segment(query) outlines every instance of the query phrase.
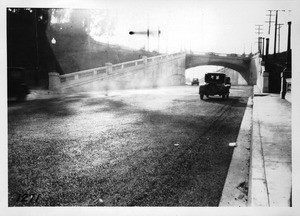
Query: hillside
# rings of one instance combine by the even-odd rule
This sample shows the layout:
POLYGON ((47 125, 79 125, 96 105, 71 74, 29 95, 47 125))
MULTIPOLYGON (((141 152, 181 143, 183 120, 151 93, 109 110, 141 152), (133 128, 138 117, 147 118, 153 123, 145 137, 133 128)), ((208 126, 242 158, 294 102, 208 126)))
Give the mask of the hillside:
POLYGON ((78 32, 64 32, 57 30, 54 25, 47 33, 48 39, 50 42, 54 37, 57 43, 51 45, 58 63, 61 68, 61 73, 63 74, 104 66, 108 62, 115 64, 123 62, 130 61, 142 58, 142 56, 153 56, 158 54, 153 52, 148 52, 144 50, 136 50, 122 47, 117 45, 113 45, 102 43, 96 41, 88 35, 78 32))
MULTIPOLYGON (((19 67, 24 68, 24 78, 26 83, 32 88, 38 87, 47 88, 48 84, 48 73, 55 71, 61 74, 69 73, 92 68, 104 66, 106 62, 117 63, 139 59, 143 56, 153 56, 159 53, 152 53, 141 50, 135 50, 115 45, 110 45, 97 42, 90 37, 87 30, 81 24, 82 19, 75 19, 67 23, 54 24, 50 21, 52 16, 56 9, 40 8, 7 8, 7 67, 19 67)), ((74 10, 74 19, 80 11, 74 10)))

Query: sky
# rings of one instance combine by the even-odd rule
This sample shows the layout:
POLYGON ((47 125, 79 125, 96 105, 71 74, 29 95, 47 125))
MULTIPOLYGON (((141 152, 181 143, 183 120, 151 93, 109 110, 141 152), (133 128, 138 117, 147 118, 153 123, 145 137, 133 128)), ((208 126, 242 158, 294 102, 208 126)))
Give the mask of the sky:
MULTIPOLYGON (((137 1, 133 0, 131 1, 109 3, 103 8, 107 9, 110 17, 115 22, 112 30, 113 34, 108 36, 102 34, 101 38, 91 34, 96 40, 106 43, 117 44, 136 49, 144 48, 151 51, 155 50, 161 53, 172 53, 180 51, 195 52, 236 53, 240 54, 245 53, 254 53, 258 51, 258 46, 257 42, 258 34, 257 25, 261 25, 261 37, 270 38, 269 53, 273 53, 274 49, 275 17, 275 11, 272 12, 270 32, 268 35, 269 23, 265 22, 269 20, 268 10, 286 10, 278 12, 278 23, 282 24, 280 31, 280 43, 278 46, 278 35, 277 38, 277 48, 280 44, 279 51, 286 51, 287 43, 287 22, 292 20, 293 6, 295 2, 287 0, 283 1, 277 0, 260 1, 256 0, 252 1, 238 0, 225 1, 215 0, 206 1, 200 0, 185 0, 159 1, 155 0, 149 1, 137 1), (145 32, 148 28, 152 34, 147 41, 147 35, 129 35, 129 31, 141 31, 145 32), (158 36, 158 30, 162 33, 158 36)), ((197 77, 202 78, 206 72, 213 72, 221 68, 216 66, 204 66, 186 70, 186 77, 191 78, 197 77)), ((98 32, 97 28, 93 32, 98 32)))
MULTIPOLYGON (((109 37, 94 38, 100 41, 114 44, 118 44, 138 49, 143 48, 151 50, 157 50, 164 53, 176 52, 183 50, 198 52, 239 53, 248 53, 257 51, 257 34, 256 25, 262 25, 263 32, 260 36, 270 38, 270 49, 273 53, 274 34, 275 28, 273 23, 271 25, 271 34, 268 35, 267 10, 287 10, 278 12, 278 23, 284 24, 280 30, 280 50, 286 50, 287 21, 291 20, 292 12, 287 11, 293 9, 293 1, 286 0, 268 1, 248 1, 242 0, 226 1, 212 0, 208 1, 194 0, 189 0, 181 1, 177 0, 169 1, 131 1, 119 2, 121 1, 113 1, 105 6, 115 18, 114 34, 109 37), (154 34, 149 37, 149 48, 146 35, 129 35, 128 31, 146 31, 148 27, 154 34), (161 32, 159 39, 157 33, 159 28, 161 32)), ((272 22, 276 17, 272 16, 272 22)))
MULTIPOLYGON (((263 30, 261 36, 270 38, 270 51, 273 52, 275 24, 271 23, 271 34, 268 35, 267 10, 286 10, 278 12, 278 23, 284 24, 280 30, 280 50, 286 50, 287 21, 292 20, 293 11, 295 7, 297 0, 122 0, 87 0, 83 1, 75 0, 54 0, 50 1, 40 0, 31 0, 25 1, 19 0, 15 0, 8 4, 12 7, 38 7, 96 9, 100 9, 106 13, 105 18, 110 20, 113 24, 110 29, 106 29, 110 34, 105 34, 100 37, 96 35, 99 30, 99 26, 92 29, 91 35, 95 39, 101 42, 113 44, 117 44, 131 48, 138 49, 144 48, 151 51, 155 50, 164 53, 171 53, 181 51, 206 52, 227 53, 236 53, 240 54, 244 53, 257 52, 257 25, 262 25, 263 30), (148 42, 146 35, 129 35, 129 31, 146 31, 148 28, 153 33, 150 37, 148 42), (158 28, 162 32, 158 38, 158 28)), ((272 16, 273 22, 276 16, 272 16)))

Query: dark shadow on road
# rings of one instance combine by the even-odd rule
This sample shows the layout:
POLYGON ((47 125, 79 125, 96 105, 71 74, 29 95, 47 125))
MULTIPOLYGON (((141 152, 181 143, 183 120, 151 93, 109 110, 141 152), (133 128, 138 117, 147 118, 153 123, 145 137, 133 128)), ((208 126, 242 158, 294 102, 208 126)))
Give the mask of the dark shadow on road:
POLYGON ((128 109, 125 108, 131 105, 124 102, 123 101, 110 99, 109 97, 102 97, 100 98, 90 98, 84 101, 84 106, 91 107, 91 106, 96 107, 94 110, 95 113, 104 112, 122 112, 128 109))
POLYGON ((74 115, 75 111, 70 108, 70 103, 74 103, 80 101, 80 99, 72 100, 71 101, 65 100, 61 98, 55 98, 50 99, 41 99, 30 101, 25 102, 22 104, 9 104, 8 107, 8 112, 9 116, 13 117, 14 116, 22 116, 26 118, 31 115, 33 115, 30 117, 34 117, 34 115, 44 114, 50 117, 60 117, 74 115))
POLYGON ((202 101, 204 102, 211 103, 228 104, 229 104, 235 107, 246 107, 247 101, 244 101, 246 100, 240 97, 230 97, 227 99, 218 98, 214 97, 208 97, 210 98, 206 98, 202 101))

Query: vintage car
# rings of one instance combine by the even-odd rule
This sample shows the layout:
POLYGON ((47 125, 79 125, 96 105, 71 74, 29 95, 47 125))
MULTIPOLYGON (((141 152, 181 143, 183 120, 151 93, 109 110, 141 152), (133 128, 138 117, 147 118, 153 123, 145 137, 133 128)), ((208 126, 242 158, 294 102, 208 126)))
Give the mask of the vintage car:
POLYGON ((204 85, 200 85, 199 89, 200 99, 203 100, 205 94, 206 97, 217 95, 222 96, 223 99, 228 98, 229 98, 229 90, 231 86, 230 79, 230 77, 227 77, 226 74, 222 73, 206 73, 205 76, 204 81, 205 79, 205 83, 204 85))
POLYGON ((235 53, 231 53, 226 55, 229 57, 235 57, 239 56, 235 53))
POLYGON ((25 80, 24 73, 24 68, 16 67, 9 67, 7 71, 7 75, 8 93, 8 98, 15 98, 19 101, 23 101, 26 100, 27 95, 31 92, 30 91, 24 80, 25 80))
POLYGON ((199 79, 197 78, 193 78, 192 83, 191 81, 191 85, 199 85, 199 79))

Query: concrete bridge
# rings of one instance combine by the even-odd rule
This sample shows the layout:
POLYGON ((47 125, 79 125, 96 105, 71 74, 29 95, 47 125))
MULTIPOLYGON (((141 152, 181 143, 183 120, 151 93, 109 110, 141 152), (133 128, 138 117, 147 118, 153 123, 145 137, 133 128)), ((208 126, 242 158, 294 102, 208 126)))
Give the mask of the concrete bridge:
POLYGON ((62 75, 55 72, 49 73, 49 90, 60 93, 70 92, 93 91, 113 89, 137 88, 176 85, 185 85, 185 70, 189 68, 205 65, 212 65, 221 66, 235 70, 245 79, 248 85, 258 85, 262 92, 267 86, 267 77, 264 73, 264 68, 261 64, 261 59, 259 55, 252 56, 231 54, 209 53, 205 53, 187 54, 183 52, 158 56, 148 58, 144 55, 142 59, 113 65, 110 63, 106 63, 106 66, 62 75))
POLYGON ((228 54, 218 53, 195 53, 191 54, 187 54, 186 57, 186 69, 193 67, 200 66, 209 65, 222 66, 226 68, 229 68, 236 71, 237 72, 245 79, 248 85, 252 85, 255 84, 255 78, 252 73, 251 74, 250 67, 251 57, 248 55, 228 54))

